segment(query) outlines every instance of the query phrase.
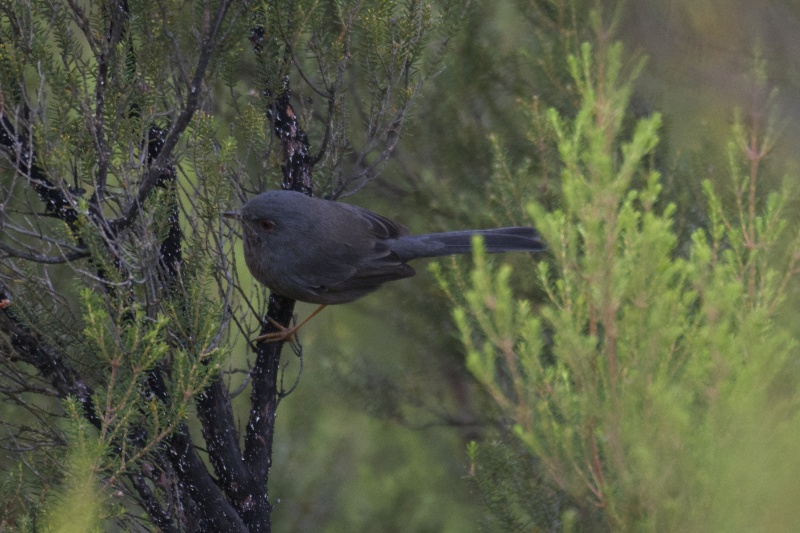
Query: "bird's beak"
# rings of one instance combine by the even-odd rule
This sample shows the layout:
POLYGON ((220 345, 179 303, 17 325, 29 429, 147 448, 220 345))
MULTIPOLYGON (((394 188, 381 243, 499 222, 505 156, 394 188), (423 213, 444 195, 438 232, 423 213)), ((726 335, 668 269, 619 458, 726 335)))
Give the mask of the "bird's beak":
POLYGON ((236 211, 229 211, 221 213, 224 217, 237 220, 241 220, 241 216, 240 212, 236 211))

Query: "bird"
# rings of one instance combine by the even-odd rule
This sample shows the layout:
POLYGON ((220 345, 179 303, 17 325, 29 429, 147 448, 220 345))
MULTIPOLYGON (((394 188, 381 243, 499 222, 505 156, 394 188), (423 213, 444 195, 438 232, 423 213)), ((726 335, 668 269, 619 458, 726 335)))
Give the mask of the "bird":
POLYGON ((299 325, 289 328, 270 320, 280 331, 259 336, 255 341, 286 341, 327 306, 352 302, 367 295, 388 282, 413 276, 416 271, 406 263, 414 259, 471 253, 473 235, 482 235, 486 252, 541 252, 547 248, 533 227, 511 227, 411 235, 406 227, 372 211, 350 204, 309 196, 299 192, 286 190, 272 190, 257 195, 244 204, 239 210, 222 213, 226 217, 242 223, 244 256, 247 267, 255 279, 275 293, 294 300, 320 305, 317 309, 299 325))

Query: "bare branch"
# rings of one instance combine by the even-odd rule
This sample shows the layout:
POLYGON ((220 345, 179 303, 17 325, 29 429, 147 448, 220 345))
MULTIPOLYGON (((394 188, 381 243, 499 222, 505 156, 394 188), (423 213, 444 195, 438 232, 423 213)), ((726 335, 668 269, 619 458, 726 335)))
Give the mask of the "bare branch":
POLYGON ((26 251, 17 249, 0 242, 0 250, 6 253, 8 257, 13 257, 43 264, 55 264, 66 263, 91 256, 88 251, 76 252, 58 256, 52 256, 35 253, 30 249, 26 251))

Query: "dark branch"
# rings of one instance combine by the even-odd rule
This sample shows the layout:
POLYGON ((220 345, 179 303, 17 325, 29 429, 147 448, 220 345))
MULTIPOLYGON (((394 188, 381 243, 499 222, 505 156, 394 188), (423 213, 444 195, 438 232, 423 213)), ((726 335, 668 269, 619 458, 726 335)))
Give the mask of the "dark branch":
MULTIPOLYGON (((169 165, 159 176, 156 186, 167 190, 167 202, 169 231, 167 236, 161 243, 159 253, 160 261, 165 270, 167 286, 174 289, 176 278, 183 260, 182 247, 183 233, 180 224, 180 214, 178 194, 175 188, 177 173, 175 165, 169 165)), ((148 133, 148 164, 151 165, 158 157, 163 149, 165 143, 163 130, 152 125, 148 133)))
MULTIPOLYGON (((251 409, 245 436, 244 460, 252 480, 261 483, 262 490, 253 494, 254 512, 244 516, 252 531, 269 531, 271 524, 271 512, 267 482, 271 465, 275 423, 281 392, 279 386, 280 360, 283 343, 260 343, 256 349, 257 357, 251 372, 252 383, 251 400, 251 409)), ((302 192, 310 196, 313 192, 312 172, 314 163, 309 153, 309 144, 305 132, 301 129, 292 106, 288 79, 284 79, 283 93, 269 104, 268 114, 273 124, 273 131, 281 144, 283 156, 282 170, 283 174, 282 188, 302 192)), ((289 326, 293 316, 295 301, 273 293, 270 297, 266 316, 284 326, 289 326)), ((256 54, 260 52, 264 32, 263 28, 256 28, 250 34, 256 54)), ((278 330, 269 319, 262 322, 262 334, 278 330)), ((269 92, 265 90, 265 97, 271 98, 269 92)))
POLYGON ((231 0, 224 0, 219 6, 214 23, 203 40, 194 75, 189 85, 188 97, 181 113, 164 141, 157 158, 153 162, 135 197, 126 208, 122 217, 111 222, 113 232, 118 232, 130 226, 138 214, 140 207, 146 200, 162 178, 163 174, 169 166, 168 162, 179 139, 190 122, 199 105, 199 98, 205 75, 217 38, 226 14, 231 4, 231 0))
POLYGON ((4 302, 0 309, 0 329, 8 333, 11 340, 11 344, 22 360, 36 368, 40 374, 49 381, 58 393, 59 398, 75 397, 82 406, 85 418, 97 429, 101 429, 101 421, 92 400, 93 391, 67 363, 68 356, 55 347, 47 344, 15 315, 12 296, 4 285, 0 282, 0 302, 4 302))
MULTIPOLYGON (((67 223, 73 232, 77 231, 76 223, 79 217, 70 199, 65 196, 64 192, 49 180, 44 172, 36 163, 33 148, 29 145, 26 132, 17 132, 14 126, 4 112, 0 109, 0 146, 11 156, 12 162, 18 173, 29 178, 30 182, 38 196, 45 205, 46 213, 54 215, 67 223)), ((76 195, 81 191, 75 191, 76 195)))
POLYGON ((236 533, 240 532, 245 533, 248 529, 234 508, 223 496, 194 447, 187 426, 183 424, 169 439, 167 453, 170 461, 192 499, 197 503, 197 509, 200 514, 198 531, 220 531, 236 533))
POLYGON ((0 251, 5 252, 8 256, 26 260, 33 262, 45 264, 57 264, 69 262, 88 257, 91 254, 87 251, 81 251, 55 256, 40 254, 31 251, 19 250, 0 242, 0 251))
POLYGON ((177 527, 173 525, 171 516, 158 502, 157 498, 141 474, 132 473, 127 476, 131 483, 138 493, 139 500, 150 518, 158 528, 166 533, 177 533, 180 531, 177 527))
MULTIPOLYGON (((248 531, 236 509, 225 498, 200 457, 192 441, 188 427, 184 422, 167 440, 165 452, 180 481, 179 492, 185 490, 197 505, 197 510, 200 514, 201 531, 219 531, 244 532, 248 531)), ((156 397, 165 402, 169 395, 167 386, 159 369, 157 369, 149 374, 148 384, 156 397)), ((231 429, 233 424, 226 428, 231 429)))

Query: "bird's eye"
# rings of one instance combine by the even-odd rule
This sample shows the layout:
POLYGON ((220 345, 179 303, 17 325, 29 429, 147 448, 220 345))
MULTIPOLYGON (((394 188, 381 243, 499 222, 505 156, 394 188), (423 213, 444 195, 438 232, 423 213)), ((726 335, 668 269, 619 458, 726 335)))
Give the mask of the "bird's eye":
POLYGON ((260 228, 265 231, 271 231, 275 226, 274 222, 269 220, 260 220, 259 223, 260 228))

